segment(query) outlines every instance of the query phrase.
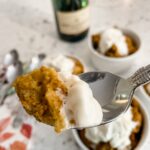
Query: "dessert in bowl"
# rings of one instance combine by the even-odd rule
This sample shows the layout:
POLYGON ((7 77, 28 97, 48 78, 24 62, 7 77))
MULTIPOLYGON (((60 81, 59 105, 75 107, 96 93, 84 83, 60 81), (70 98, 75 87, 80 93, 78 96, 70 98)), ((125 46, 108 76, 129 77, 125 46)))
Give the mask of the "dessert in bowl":
POLYGON ((142 148, 145 143, 146 142, 149 130, 149 125, 148 114, 145 108, 141 102, 137 97, 134 97, 132 104, 129 110, 122 116, 116 120, 108 124, 92 128, 89 128, 77 131, 78 130, 74 130, 73 133, 76 141, 83 150, 131 150, 138 149, 142 148))
POLYGON ((139 36, 132 31, 130 30, 124 29, 110 28, 102 31, 100 31, 96 33, 91 33, 91 35, 89 37, 89 41, 88 41, 91 54, 91 58, 94 65, 98 70, 104 71, 108 71, 114 73, 119 73, 131 67, 131 63, 133 64, 139 55, 140 51, 140 48, 141 44, 139 36))
POLYGON ((67 56, 60 54, 59 55, 51 57, 48 56, 43 62, 42 65, 50 67, 54 67, 57 71, 61 72, 61 71, 65 72, 63 71, 67 72, 77 75, 83 73, 85 69, 84 70, 84 66, 82 62, 77 58, 73 56, 67 56))

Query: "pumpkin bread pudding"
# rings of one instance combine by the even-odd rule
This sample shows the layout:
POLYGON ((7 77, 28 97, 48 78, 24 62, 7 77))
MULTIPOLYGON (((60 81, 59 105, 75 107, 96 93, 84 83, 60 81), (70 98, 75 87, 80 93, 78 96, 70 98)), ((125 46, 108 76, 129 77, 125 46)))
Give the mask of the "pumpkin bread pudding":
POLYGON ((59 133, 62 128, 64 128, 65 123, 64 122, 64 118, 61 113, 59 109, 63 106, 61 99, 57 95, 55 90, 59 88, 66 96, 67 92, 67 88, 64 84, 59 78, 58 75, 54 69, 52 68, 47 69, 46 67, 42 67, 42 68, 35 70, 32 72, 23 76, 17 78, 17 79, 14 84, 17 93, 23 106, 27 112, 31 115, 35 116, 36 119, 41 122, 48 124, 52 126, 55 126, 55 130, 59 133))
POLYGON ((84 144, 91 150, 134 150, 138 144, 141 138, 144 125, 143 126, 144 121, 142 111, 141 113, 140 105, 134 97, 131 106, 131 107, 125 115, 126 116, 121 116, 124 118, 117 118, 120 120, 115 120, 115 121, 109 124, 104 125, 99 127, 96 127, 92 129, 86 129, 79 131, 78 132, 81 139, 84 144))
POLYGON ((106 30, 100 34, 96 34, 92 35, 91 39, 92 41, 93 48, 98 52, 106 56, 111 57, 117 57, 115 58, 124 57, 130 55, 136 52, 137 51, 137 47, 134 41, 130 36, 126 35, 123 34, 120 29, 115 28, 111 28, 106 30))
POLYGON ((72 60, 73 60, 74 64, 73 71, 72 73, 76 75, 78 75, 82 73, 84 73, 84 69, 83 65, 77 58, 70 56, 67 57, 72 60))
POLYGON ((49 67, 54 67, 57 71, 61 72, 63 71, 71 73, 76 75, 80 74, 84 72, 84 67, 82 63, 81 64, 80 60, 73 56, 67 56, 60 54, 59 55, 51 57, 47 56, 47 58, 43 61, 43 65, 49 67))
POLYGON ((33 71, 25 75, 18 77, 14 83, 14 85, 17 94, 25 110, 31 115, 32 115, 39 121, 54 127, 56 132, 60 132, 66 129, 71 128, 75 126, 81 127, 85 125, 89 125, 100 124, 102 119, 102 112, 101 107, 97 101, 93 98, 92 92, 88 84, 81 80, 78 76, 66 73, 61 72, 57 73, 55 69, 43 66, 39 69, 33 71), (92 110, 92 113, 88 111, 88 110, 92 110))

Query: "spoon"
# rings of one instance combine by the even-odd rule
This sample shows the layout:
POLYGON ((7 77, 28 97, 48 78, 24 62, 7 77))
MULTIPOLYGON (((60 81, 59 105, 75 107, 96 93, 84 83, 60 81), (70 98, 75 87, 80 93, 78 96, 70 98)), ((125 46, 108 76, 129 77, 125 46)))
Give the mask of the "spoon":
MULTIPOLYGON (((10 65, 17 64, 17 63, 19 60, 19 56, 18 52, 14 49, 15 50, 12 50, 4 56, 3 64, 1 65, 0 72, 0 89, 2 85, 3 87, 3 83, 4 85, 6 80, 6 75, 8 71, 10 65)), ((12 66, 11 67, 12 69, 12 66)))
POLYGON ((17 76, 21 75, 23 71, 22 64, 19 60, 17 63, 18 64, 13 64, 9 66, 8 67, 5 75, 6 79, 6 81, 10 84, 15 80, 17 76))
POLYGON ((11 86, 13 82, 16 78, 17 76, 21 75, 23 71, 22 64, 19 60, 16 64, 9 65, 6 72, 5 77, 5 82, 6 82, 2 87, 1 85, 0 92, 0 104, 1 106, 4 102, 5 97, 7 96, 7 92, 8 90, 11 86))
POLYGON ((29 65, 29 71, 31 71, 41 66, 42 62, 46 56, 44 53, 40 53, 42 54, 38 54, 38 55, 33 57, 31 60, 30 64, 29 65))
POLYGON ((15 64, 17 61, 18 63, 19 56, 18 52, 16 52, 18 51, 14 49, 12 50, 8 53, 6 54, 4 58, 3 63, 5 66, 10 66, 8 65, 15 64))
POLYGON ((132 99, 135 89, 140 86, 149 82, 150 80, 150 65, 148 65, 148 66, 140 68, 139 70, 135 72, 132 76, 127 79, 122 78, 116 75, 106 72, 89 72, 79 75, 80 78, 89 84, 90 88, 92 89, 93 95, 97 100, 100 104, 102 108, 103 114, 103 119, 101 125, 108 123, 114 120, 122 114, 126 112, 128 109, 132 101, 132 99))
POLYGON ((25 119, 25 113, 23 107, 22 109, 22 105, 19 105, 16 109, 17 111, 14 115, 14 119, 12 123, 12 125, 14 128, 18 128, 25 119))

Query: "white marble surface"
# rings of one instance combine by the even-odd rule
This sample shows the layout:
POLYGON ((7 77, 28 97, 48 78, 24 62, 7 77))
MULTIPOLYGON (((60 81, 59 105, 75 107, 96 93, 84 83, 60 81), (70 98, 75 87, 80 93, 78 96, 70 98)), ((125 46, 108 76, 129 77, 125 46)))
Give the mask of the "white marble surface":
MULTIPOLYGON (((59 53, 70 54, 75 55, 82 58, 85 64, 92 69, 94 69, 91 63, 88 50, 87 39, 77 43, 72 44, 59 40, 56 33, 52 9, 50 1, 51 0, 0 0, 0 62, 1 62, 5 53, 10 50, 14 48, 18 50, 20 54, 23 61, 27 61, 34 55, 40 52, 43 52, 48 54, 59 53)), ((150 1, 148 0, 107 0, 91 0, 91 30, 94 30, 96 28, 101 28, 110 26, 115 25, 131 29, 138 33, 141 38, 142 42, 142 50, 143 52, 137 63, 133 68, 133 70, 143 65, 150 63, 150 52, 149 48, 150 38, 150 29, 149 31, 150 23, 150 1)), ((61 135, 57 135, 53 132, 51 128, 40 124, 38 130, 35 131, 40 132, 40 138, 33 140, 33 150, 74 150, 78 150, 79 148, 75 143, 71 133, 69 131, 61 135)), ((150 145, 150 139, 144 149, 147 150, 150 145)), ((148 101, 144 100, 148 107, 150 105, 148 101)))

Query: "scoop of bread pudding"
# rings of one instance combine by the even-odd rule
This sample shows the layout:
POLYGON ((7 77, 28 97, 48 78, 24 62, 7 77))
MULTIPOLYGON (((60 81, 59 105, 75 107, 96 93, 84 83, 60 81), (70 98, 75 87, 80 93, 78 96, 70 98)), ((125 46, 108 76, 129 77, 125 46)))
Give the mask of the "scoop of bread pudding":
POLYGON ((34 116, 37 120, 44 123, 55 127, 55 131, 58 132, 71 128, 75 126, 80 127, 94 125, 99 125, 102 120, 102 110, 100 105, 93 96, 92 92, 88 84, 80 79, 78 76, 66 73, 67 72, 56 72, 54 68, 40 67, 42 68, 32 71, 32 72, 17 78, 14 84, 17 94, 22 104, 25 109, 29 114, 34 116))
POLYGON ((56 71, 52 68, 50 68, 42 67, 42 68, 35 70, 32 72, 23 76, 17 78, 17 79, 14 84, 16 91, 23 106, 27 112, 31 115, 35 116, 36 119, 41 122, 48 124, 52 126, 55 126, 55 129, 58 133, 65 126, 64 121, 64 119, 60 111, 61 106, 62 108, 63 103, 59 96, 56 93, 56 89, 60 89, 64 94, 67 94, 67 88, 64 83, 60 80, 56 71))

